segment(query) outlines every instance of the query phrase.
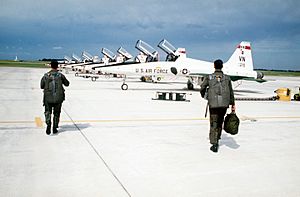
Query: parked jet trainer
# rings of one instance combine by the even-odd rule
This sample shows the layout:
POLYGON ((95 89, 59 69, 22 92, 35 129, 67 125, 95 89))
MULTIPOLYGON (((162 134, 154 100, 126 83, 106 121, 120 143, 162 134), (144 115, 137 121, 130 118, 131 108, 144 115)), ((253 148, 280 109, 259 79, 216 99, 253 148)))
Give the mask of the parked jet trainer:
MULTIPOLYGON (((205 76, 214 72, 213 63, 205 61, 189 58, 187 58, 185 48, 176 48, 166 40, 164 38, 157 46, 167 53, 166 61, 158 61, 158 52, 156 51, 149 45, 143 41, 137 40, 136 47, 141 53, 136 58, 135 62, 127 62, 108 65, 94 65, 93 69, 99 69, 103 72, 109 73, 120 74, 127 76, 132 76, 151 77, 155 82, 165 77, 183 77, 188 78, 187 83, 188 89, 193 89, 195 85, 200 85, 204 79, 205 76)), ((265 82, 263 73, 254 71, 252 57, 250 42, 242 41, 237 47, 232 55, 226 63, 224 63, 223 72, 231 77, 232 81, 243 80, 251 80, 259 82, 265 82)), ((121 87, 123 90, 127 90, 128 86, 126 83, 126 76, 121 87)))
MULTIPOLYGON (((59 68, 67 73, 71 70, 76 71, 75 76, 80 76, 78 75, 85 77, 91 77, 91 75, 95 74, 94 78, 98 75, 94 73, 96 73, 97 69, 95 69, 95 68, 107 65, 111 65, 124 63, 126 61, 132 58, 133 56, 126 51, 123 47, 121 47, 117 50, 118 54, 119 55, 116 55, 108 49, 104 48, 101 49, 101 54, 102 52, 103 56, 100 60, 99 56, 93 56, 87 52, 85 51, 82 52, 81 58, 73 54, 72 57, 66 56, 64 58, 65 61, 59 64, 59 68)), ((100 71, 99 68, 98 71, 100 71)))

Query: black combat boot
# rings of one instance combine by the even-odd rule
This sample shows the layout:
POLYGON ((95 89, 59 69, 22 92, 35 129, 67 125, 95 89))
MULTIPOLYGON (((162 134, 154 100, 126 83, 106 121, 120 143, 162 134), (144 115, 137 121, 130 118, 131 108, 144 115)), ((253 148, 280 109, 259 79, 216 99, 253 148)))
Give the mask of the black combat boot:
POLYGON ((57 134, 58 132, 57 128, 53 127, 53 134, 57 134))
POLYGON ((51 125, 47 125, 46 132, 47 135, 50 135, 51 133, 51 125))
POLYGON ((217 144, 213 144, 210 149, 212 151, 216 153, 217 151, 218 153, 218 149, 219 145, 217 144))

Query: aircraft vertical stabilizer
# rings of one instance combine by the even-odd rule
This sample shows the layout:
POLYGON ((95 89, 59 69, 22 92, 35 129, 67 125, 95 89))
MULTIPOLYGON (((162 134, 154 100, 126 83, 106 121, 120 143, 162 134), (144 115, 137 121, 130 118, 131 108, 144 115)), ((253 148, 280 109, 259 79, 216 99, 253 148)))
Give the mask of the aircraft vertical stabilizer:
POLYGON ((225 63, 229 70, 230 69, 236 69, 236 68, 249 70, 253 70, 253 63, 252 58, 251 47, 250 42, 248 42, 242 41, 237 47, 235 51, 227 62, 225 63))

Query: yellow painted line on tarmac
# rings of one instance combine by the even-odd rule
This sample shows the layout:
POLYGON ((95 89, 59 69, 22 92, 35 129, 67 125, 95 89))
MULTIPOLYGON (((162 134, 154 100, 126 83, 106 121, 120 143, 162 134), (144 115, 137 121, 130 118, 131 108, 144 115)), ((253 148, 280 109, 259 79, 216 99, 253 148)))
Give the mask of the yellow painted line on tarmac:
MULTIPOLYGON (((101 119, 89 120, 73 120, 75 121, 67 120, 62 120, 59 122, 63 122, 68 123, 73 122, 77 123, 82 122, 93 123, 93 122, 97 123, 114 122, 147 122, 160 121, 164 122, 165 121, 187 121, 204 120, 208 120, 208 118, 188 118, 184 119, 180 118, 176 118, 172 119, 171 118, 167 119, 105 119, 99 120, 101 119)), ((38 127, 42 126, 43 122, 40 117, 36 117, 34 121, 15 120, 11 121, 0 121, 0 124, 14 124, 31 123, 35 123, 38 127)))
POLYGON ((259 119, 300 119, 300 116, 260 116, 256 117, 252 117, 250 118, 259 119))
MULTIPOLYGON (((85 122, 88 123, 96 123, 125 122, 163 122, 190 121, 202 121, 209 120, 209 118, 158 118, 154 119, 108 119, 80 120, 72 120, 74 121, 68 120, 61 120, 61 122, 70 123, 74 122, 77 123, 85 122)), ((0 119, 0 124, 24 124, 33 123, 38 127, 42 127, 43 123, 42 119, 39 117, 35 117, 35 121, 17 120, 13 120, 1 121, 0 119)), ((262 119, 300 119, 300 116, 255 116, 257 117, 251 116, 240 116, 240 119, 246 119, 244 120, 253 119, 259 120, 262 119)))
MULTIPOLYGON (((95 120, 74 120, 75 123, 79 123, 83 122, 90 123, 96 123, 123 122, 163 122, 189 121, 202 121, 209 120, 209 118, 162 118, 160 119, 105 119, 99 120, 101 119, 95 120)), ((253 117, 249 117, 241 116, 240 118, 241 120, 246 119, 244 120, 253 119, 257 120, 260 119, 300 119, 300 116, 267 116, 253 117)), ((69 120, 64 120, 66 121, 60 121, 63 122, 73 122, 69 120)))
POLYGON ((35 123, 37 127, 42 127, 43 125, 43 123, 40 117, 35 117, 35 123))
POLYGON ((247 118, 252 119, 299 119, 300 117, 300 116, 252 116, 238 115, 237 113, 237 116, 241 119, 249 119, 247 118))
POLYGON ((30 121, 20 120, 14 120, 12 121, 8 120, 6 121, 0 121, 0 124, 24 124, 22 123, 26 124, 30 123, 34 123, 34 121, 30 121))

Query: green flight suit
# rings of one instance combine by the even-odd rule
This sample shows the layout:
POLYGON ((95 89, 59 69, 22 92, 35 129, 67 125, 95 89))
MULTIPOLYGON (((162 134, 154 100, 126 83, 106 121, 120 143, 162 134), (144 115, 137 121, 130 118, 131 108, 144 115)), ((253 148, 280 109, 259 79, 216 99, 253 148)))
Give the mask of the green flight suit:
POLYGON ((224 117, 226 113, 228 107, 235 104, 234 99, 234 95, 230 78, 226 75, 219 69, 216 69, 214 73, 206 77, 201 85, 200 93, 203 98, 207 95, 210 115, 210 127, 209 138, 211 144, 217 144, 221 136, 223 121, 224 123, 224 117))
POLYGON ((41 79, 40 86, 44 91, 43 103, 45 107, 45 121, 47 125, 51 127, 51 120, 52 110, 54 115, 53 120, 53 128, 58 128, 59 121, 61 110, 62 103, 65 99, 65 91, 63 87, 63 85, 65 86, 69 86, 69 82, 63 74, 54 69, 52 69, 52 70, 44 74, 43 78, 41 79))

